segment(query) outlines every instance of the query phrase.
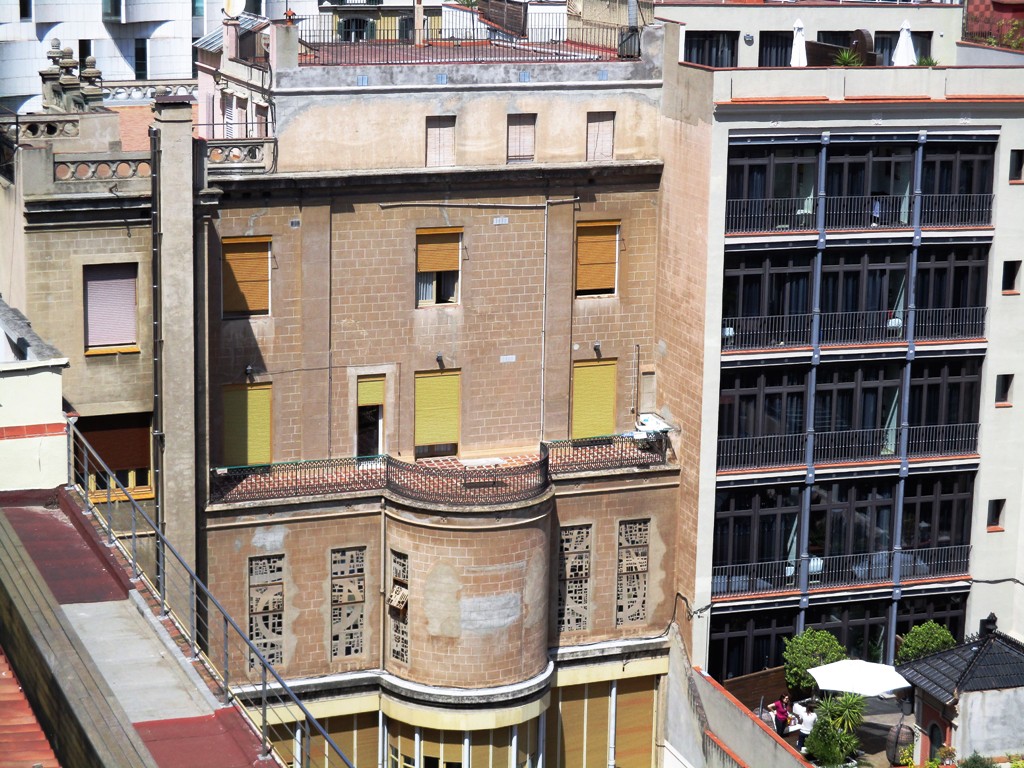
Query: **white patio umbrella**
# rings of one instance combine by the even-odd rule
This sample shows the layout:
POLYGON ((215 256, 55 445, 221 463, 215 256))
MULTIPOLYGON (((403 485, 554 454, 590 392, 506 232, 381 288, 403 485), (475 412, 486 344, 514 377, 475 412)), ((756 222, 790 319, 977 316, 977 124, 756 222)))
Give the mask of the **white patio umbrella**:
POLYGON ((893 666, 858 660, 847 659, 807 670, 816 681, 820 690, 856 693, 865 696, 876 696, 910 686, 906 679, 895 670, 893 666))
POLYGON ((807 62, 804 27, 802 20, 798 19, 794 22, 794 33, 790 64, 791 67, 807 67, 807 62))
POLYGON ((914 49, 909 22, 908 20, 904 20, 901 26, 897 43, 892 55, 892 65, 898 67, 915 66, 917 63, 917 57, 914 49))

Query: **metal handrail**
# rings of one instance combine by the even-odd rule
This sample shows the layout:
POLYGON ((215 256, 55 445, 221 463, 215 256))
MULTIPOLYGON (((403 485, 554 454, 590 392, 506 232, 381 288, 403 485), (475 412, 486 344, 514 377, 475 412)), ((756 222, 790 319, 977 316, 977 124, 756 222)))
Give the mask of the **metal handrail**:
MULTIPOLYGON (((310 768, 309 742, 313 734, 323 738, 327 747, 329 764, 355 768, 323 727, 313 716, 261 652, 163 534, 160 528, 138 504, 130 492, 97 454, 72 421, 68 420, 68 483, 82 494, 83 499, 95 498, 96 490, 90 492, 88 479, 91 474, 103 475, 104 516, 94 502, 88 501, 96 513, 95 518, 106 533, 108 546, 116 547, 131 565, 132 579, 144 581, 159 599, 162 614, 170 618, 187 641, 194 656, 223 688, 226 703, 238 700, 231 688, 228 634, 233 632, 235 641, 241 641, 246 651, 249 669, 259 674, 259 722, 252 723, 260 732, 262 753, 268 757, 274 752, 269 738, 270 724, 267 714, 270 696, 275 695, 287 708, 295 707, 304 719, 295 726, 303 730, 295 735, 302 740, 302 767, 310 768), (183 570, 187 582, 182 591, 188 594, 188 606, 182 614, 172 610, 168 598, 168 554, 172 564, 183 570), (209 647, 212 622, 206 617, 205 629, 200 626, 208 613, 215 613, 224 632, 224 644, 220 649, 224 667, 222 674, 211 656, 209 647), (156 565, 155 582, 139 565, 140 538, 156 543, 156 565), (127 502, 130 506, 130 533, 119 533, 114 527, 115 505, 127 502), (150 529, 141 535, 138 530, 140 519, 150 529), (268 682, 268 676, 277 684, 272 695, 268 682), (81 479, 75 476, 81 459, 81 479), (125 546, 121 537, 130 538, 130 546, 125 546)), ((240 710, 250 719, 256 716, 244 705, 240 710)))

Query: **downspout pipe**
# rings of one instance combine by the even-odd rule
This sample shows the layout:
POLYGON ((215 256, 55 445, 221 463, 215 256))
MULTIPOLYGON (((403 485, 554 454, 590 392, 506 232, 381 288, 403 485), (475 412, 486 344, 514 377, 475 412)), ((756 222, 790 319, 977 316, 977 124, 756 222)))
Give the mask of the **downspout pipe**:
POLYGON ((162 380, 162 345, 160 277, 161 263, 160 257, 161 247, 160 195, 159 190, 161 165, 160 130, 152 125, 148 130, 151 158, 151 245, 152 329, 153 401, 152 430, 153 442, 153 477, 155 517, 158 526, 163 527, 163 503, 162 463, 163 443, 162 380))

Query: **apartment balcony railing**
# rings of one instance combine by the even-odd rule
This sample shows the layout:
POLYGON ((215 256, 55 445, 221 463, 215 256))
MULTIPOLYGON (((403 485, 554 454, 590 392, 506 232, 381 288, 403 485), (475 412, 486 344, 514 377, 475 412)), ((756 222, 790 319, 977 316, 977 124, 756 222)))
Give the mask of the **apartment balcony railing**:
POLYGON ((914 334, 916 340, 980 339, 985 337, 985 320, 987 307, 961 307, 957 308, 915 309, 914 334))
POLYGON ((220 467, 211 469, 210 501, 229 503, 360 492, 390 492, 405 498, 421 502, 450 505, 491 505, 524 502, 538 497, 550 487, 552 475, 666 465, 668 440, 664 433, 639 433, 541 444, 536 459, 502 461, 485 465, 463 465, 456 460, 430 460, 411 463, 386 455, 365 457, 285 462, 265 465, 220 467))
POLYGON ((918 458, 973 455, 977 453, 979 424, 975 423, 929 426, 909 426, 908 431, 908 456, 918 458))
POLYGON ((820 432, 815 432, 814 459, 816 464, 832 464, 865 461, 894 460, 898 458, 899 440, 899 431, 897 427, 820 432))
MULTIPOLYGON (((804 465, 806 433, 733 438, 723 438, 718 441, 718 471, 755 470, 804 465)), ((826 465, 863 462, 895 461, 899 459, 899 427, 815 432, 814 457, 815 465, 826 465)), ((978 423, 908 427, 908 457, 913 458, 939 458, 977 454, 978 423)))
POLYGON ((640 54, 640 38, 636 31, 626 27, 569 29, 565 27, 531 28, 522 36, 480 23, 460 27, 437 29, 427 28, 403 31, 389 39, 382 34, 377 39, 356 39, 340 30, 329 16, 326 25, 322 19, 305 19, 300 26, 301 50, 298 63, 303 66, 364 65, 380 65, 426 63, 579 62, 636 59, 640 54))
POLYGON ((869 311, 822 313, 821 318, 821 346, 836 346, 874 344, 890 342, 900 342, 905 340, 906 313, 902 311, 881 310, 883 311, 869 311))
POLYGON ((992 225, 992 210, 994 195, 990 194, 931 194, 922 196, 921 222, 923 227, 983 227, 992 225))
POLYGON ((825 228, 831 230, 898 229, 911 227, 911 198, 907 196, 831 196, 826 199, 825 228))
POLYGON ((724 318, 722 322, 722 351, 735 351, 739 350, 806 347, 811 345, 811 314, 797 314, 792 315, 730 318, 724 318))
POLYGON ((772 232, 777 231, 812 231, 816 228, 815 213, 816 202, 814 198, 797 198, 743 199, 726 200, 726 232, 731 234, 772 232))
POLYGON ((772 435, 718 439, 718 470, 723 471, 743 469, 768 468, 803 465, 805 461, 804 453, 806 441, 805 433, 772 435))
POLYGON ((663 433, 647 433, 640 432, 629 435, 617 435, 573 440, 553 441, 546 443, 550 459, 550 472, 555 475, 591 471, 601 471, 628 468, 641 468, 666 464, 668 439, 663 433))
MULTIPOLYGON (((969 574, 970 544, 908 550, 822 556, 811 555, 808 561, 808 590, 893 582, 893 565, 898 555, 901 582, 913 580, 969 574)), ((795 590, 799 588, 799 561, 788 560, 712 567, 712 597, 762 594, 795 590)))
MULTIPOLYGON (((732 234, 814 230, 817 226, 815 214, 816 198, 778 198, 774 199, 732 199, 726 201, 725 232, 732 234)), ((860 195, 856 196, 828 196, 825 201, 825 229, 830 230, 906 229, 913 226, 913 198, 909 195, 876 196, 860 195)), ((990 226, 992 221, 993 194, 927 194, 921 196, 921 227, 967 227, 990 226)))

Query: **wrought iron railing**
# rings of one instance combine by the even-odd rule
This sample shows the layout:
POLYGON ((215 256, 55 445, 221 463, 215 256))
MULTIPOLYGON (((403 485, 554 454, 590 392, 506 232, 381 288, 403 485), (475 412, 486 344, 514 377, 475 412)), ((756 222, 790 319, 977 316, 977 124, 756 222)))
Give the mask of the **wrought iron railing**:
POLYGON ((945 425, 913 426, 908 427, 908 455, 912 457, 933 457, 973 455, 977 453, 979 423, 962 423, 945 425))
POLYGON ((718 471, 760 468, 766 468, 801 465, 805 463, 805 454, 806 434, 802 432, 794 434, 771 435, 718 439, 718 471))
MULTIPOLYGON (((808 589, 812 590, 870 583, 891 583, 894 579, 893 565, 898 556, 901 582, 920 578, 969 575, 970 544, 950 546, 922 549, 885 550, 867 553, 821 556, 811 555, 808 560, 808 589)), ((711 593, 713 597, 762 594, 798 589, 800 563, 796 560, 713 566, 711 593)))
POLYGON ((67 462, 69 487, 76 489, 109 546, 116 548, 131 579, 152 596, 154 609, 161 619, 171 621, 182 637, 177 643, 190 662, 202 666, 203 676, 213 680, 214 693, 226 704, 235 704, 249 720, 260 737, 263 756, 270 761, 274 742, 301 745, 301 756, 294 765, 309 768, 314 762, 310 747, 316 740, 316 766, 355 768, 336 743, 290 688, 258 646, 254 644, 153 521, 72 423, 68 423, 68 445, 67 462), (105 499, 96 502, 96 494, 89 495, 90 477, 95 487, 105 488, 105 499))
POLYGON ((919 308, 915 310, 914 329, 914 338, 920 340, 979 339, 985 337, 985 327, 986 307, 962 307, 958 308, 919 308))
POLYGON ((552 475, 629 468, 641 468, 666 464, 668 440, 666 434, 641 432, 630 435, 616 435, 572 440, 552 441, 546 444, 550 453, 550 471, 552 475))
POLYGON ((904 341, 906 337, 906 313, 901 310, 884 310, 880 311, 868 311, 821 313, 821 346, 834 346, 883 343, 904 341))
POLYGON ((738 199, 726 200, 725 229, 726 233, 734 234, 745 233, 759 233, 777 231, 813 231, 816 227, 815 215, 816 201, 814 196, 801 198, 738 199))
POLYGON ((814 459, 816 464, 829 464, 860 461, 897 459, 899 447, 899 431, 897 427, 890 428, 878 428, 815 432, 814 459))
POLYGON ((305 66, 344 65, 371 65, 462 62, 490 63, 511 62, 568 62, 609 61, 638 58, 640 54, 640 39, 637 31, 628 27, 571 29, 566 27, 530 28, 524 37, 478 22, 459 27, 414 29, 401 27, 392 32, 376 31, 368 34, 366 30, 355 33, 337 25, 331 16, 303 19, 300 23, 300 46, 299 64, 305 66))
POLYGON ((666 464, 668 441, 664 434, 640 432, 623 435, 542 443, 536 460, 524 462, 444 466, 421 461, 412 463, 388 455, 275 463, 264 465, 219 467, 211 469, 210 501, 214 503, 228 503, 347 493, 388 491, 406 498, 423 502, 452 505, 506 504, 528 501, 542 494, 550 485, 552 475, 624 468, 643 468, 666 464))
POLYGON ((992 211, 994 195, 990 194, 930 194, 922 195, 921 212, 921 227, 965 227, 988 226, 992 225, 992 211))
POLYGON ((790 315, 753 317, 724 318, 722 322, 722 351, 730 351, 753 349, 769 349, 805 347, 811 344, 811 314, 794 314, 790 315))
POLYGON ((825 228, 830 230, 899 229, 912 227, 911 213, 912 197, 907 196, 831 196, 825 199, 825 228))

